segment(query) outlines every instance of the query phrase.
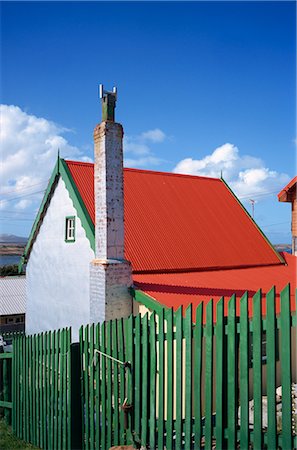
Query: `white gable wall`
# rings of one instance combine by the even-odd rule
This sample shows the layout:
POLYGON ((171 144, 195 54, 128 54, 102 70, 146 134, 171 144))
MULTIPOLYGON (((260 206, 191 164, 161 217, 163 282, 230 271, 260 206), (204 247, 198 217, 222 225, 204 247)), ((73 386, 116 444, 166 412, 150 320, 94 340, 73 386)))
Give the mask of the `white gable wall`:
POLYGON ((65 185, 64 181, 60 178, 32 249, 26 269, 27 291, 26 332, 29 334, 66 327, 72 326, 72 340, 77 340, 79 327, 83 324, 89 323, 90 312, 89 307, 89 271, 90 261, 94 259, 94 254, 65 185), (75 216, 75 242, 65 242, 65 220, 66 216, 75 216))

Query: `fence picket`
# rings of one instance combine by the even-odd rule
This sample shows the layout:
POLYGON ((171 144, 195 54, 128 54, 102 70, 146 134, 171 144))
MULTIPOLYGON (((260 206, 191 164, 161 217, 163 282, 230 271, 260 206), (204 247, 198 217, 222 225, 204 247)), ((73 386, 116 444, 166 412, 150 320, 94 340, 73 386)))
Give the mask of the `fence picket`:
POLYGON ((82 426, 82 444, 83 450, 85 449, 85 396, 84 398, 85 387, 84 382, 85 384, 85 378, 84 374, 86 369, 84 351, 84 328, 82 325, 79 330, 79 342, 80 354, 81 362, 80 360, 81 370, 80 382, 81 392, 81 400, 82 398, 81 404, 82 426))
POLYGON ((22 358, 21 362, 22 370, 21 392, 22 406, 22 415, 21 419, 22 423, 21 428, 21 437, 22 439, 26 439, 26 431, 25 422, 26 416, 25 418, 26 408, 25 386, 26 372, 26 354, 25 343, 25 339, 23 336, 21 339, 21 349, 22 358))
POLYGON ((182 404, 182 388, 183 384, 182 375, 183 347, 182 349, 183 341, 183 325, 182 306, 176 312, 175 316, 176 322, 176 340, 175 338, 176 346, 175 362, 176 382, 176 418, 175 422, 176 444, 177 449, 182 447, 182 435, 183 431, 182 418, 183 409, 182 404))
POLYGON ((150 381, 149 379, 150 385, 150 404, 149 433, 150 437, 149 438, 150 448, 156 448, 156 432, 155 434, 156 426, 156 366, 156 317, 154 311, 150 317, 149 345, 150 349, 150 381))
POLYGON ((262 310, 262 294, 260 289, 253 297, 253 352, 252 356, 253 360, 253 381, 254 403, 254 448, 261 449, 262 447, 262 322, 261 318, 262 310))
POLYGON ((293 449, 291 423, 292 418, 291 387, 291 330, 290 323, 291 325, 290 308, 290 287, 288 284, 281 292, 280 296, 281 304, 280 320, 281 328, 281 350, 280 354, 281 358, 281 373, 282 395, 282 447, 285 449, 293 449))
POLYGON ((158 448, 163 448, 164 446, 164 399, 165 401, 164 394, 165 375, 164 368, 164 309, 162 309, 158 317, 158 423, 157 427, 158 431, 158 448))
POLYGON ((51 389, 50 410, 51 411, 50 418, 50 448, 53 449, 54 447, 54 424, 55 420, 54 413, 55 389, 55 349, 56 333, 54 330, 51 334, 51 389))
MULTIPOLYGON (((101 446, 102 450, 106 448, 106 374, 106 358, 102 357, 104 356, 100 354, 102 371, 101 372, 101 391, 102 409, 101 432, 101 446)), ((106 325, 104 321, 101 325, 101 342, 100 351, 106 354, 106 325)))
POLYGON ((138 443, 141 439, 141 387, 142 389, 141 382, 141 366, 142 368, 141 361, 141 316, 137 315, 135 319, 135 367, 134 371, 135 373, 135 411, 134 426, 135 436, 138 443))
MULTIPOLYGON (((107 442, 106 447, 109 449, 112 445, 112 435, 113 425, 112 402, 112 386, 113 382, 112 377, 112 364, 110 358, 106 358, 106 362, 107 384, 106 408, 107 428, 107 442)), ((111 320, 106 323, 106 353, 111 356, 111 343, 112 339, 111 320)))
POLYGON ((95 434, 94 425, 94 361, 95 357, 94 350, 94 325, 93 323, 90 327, 89 346, 90 355, 89 364, 89 369, 90 367, 88 381, 89 382, 90 402, 89 411, 90 409, 90 449, 94 449, 95 434))
POLYGON ((16 434, 16 410, 15 406, 16 402, 16 353, 15 342, 15 338, 13 338, 13 351, 12 370, 12 402, 13 406, 12 411, 12 429, 15 434, 16 434))
MULTIPOLYGON (((120 383, 119 381, 120 388, 120 442, 123 446, 126 442, 126 434, 124 424, 124 415, 122 410, 122 406, 125 400, 125 387, 126 371, 124 365, 120 365, 120 383)), ((123 319, 117 320, 117 325, 119 341, 119 359, 123 362, 125 361, 124 356, 124 336, 123 323, 123 319)))
POLYGON ((63 399, 62 404, 62 450, 67 449, 67 365, 68 353, 70 350, 68 347, 67 337, 69 332, 68 329, 65 329, 63 335, 63 342, 62 363, 62 395, 63 399))
POLYGON ((216 320, 215 331, 216 353, 216 379, 215 383, 216 393, 216 414, 215 431, 216 447, 219 449, 224 447, 224 443, 223 440, 224 436, 223 413, 223 406, 224 370, 223 366, 224 356, 224 298, 221 298, 216 306, 216 320))
POLYGON ((143 372, 142 383, 142 419, 141 440, 141 444, 145 447, 147 443, 148 431, 148 317, 147 312, 142 320, 142 368, 143 372))
MULTIPOLYGON (((96 352, 95 357, 95 414, 96 418, 95 425, 95 446, 96 450, 100 450, 100 437, 101 423, 100 400, 101 400, 100 393, 100 354, 96 352)), ((100 324, 97 324, 95 328, 95 349, 100 351, 100 324)))
POLYGON ((25 361, 26 367, 26 439, 29 443, 30 441, 30 420, 29 399, 29 357, 30 359, 29 350, 29 339, 27 336, 25 339, 25 355, 26 363, 25 361))
POLYGON ((89 356, 89 325, 87 325, 84 330, 84 362, 85 366, 84 375, 85 400, 84 418, 85 424, 85 449, 88 450, 90 449, 89 434, 89 412, 90 408, 89 401, 89 363, 90 365, 89 356))
POLYGON ((275 289, 273 288, 266 295, 267 324, 266 334, 267 370, 267 406, 268 420, 267 441, 267 445, 270 450, 276 450, 277 446, 276 423, 276 394, 275 396, 276 388, 276 349, 275 345, 276 335, 276 327, 275 304, 275 289))
POLYGON ((166 311, 166 332, 167 354, 167 404, 165 430, 166 428, 166 448, 172 448, 173 446, 173 390, 173 353, 173 309, 171 308, 166 311))
POLYGON ((236 428, 237 418, 236 409, 237 405, 236 396, 237 385, 236 368, 237 367, 236 360, 236 299, 234 294, 230 299, 228 305, 228 336, 227 345, 228 349, 227 356, 227 377, 228 383, 227 387, 228 407, 228 449, 236 449, 236 428))
POLYGON ((195 450, 200 450, 201 446, 201 438, 202 434, 201 421, 201 385, 202 363, 202 336, 203 330, 202 326, 203 308, 203 303, 200 303, 196 309, 196 322, 194 330, 194 370, 195 387, 194 388, 194 416, 195 414, 194 431, 195 439, 194 446, 195 450))
POLYGON ((43 403, 42 407, 43 411, 43 423, 42 427, 43 435, 43 448, 47 449, 48 448, 47 441, 47 434, 48 436, 47 429, 47 392, 48 388, 47 379, 47 332, 44 332, 42 337, 43 341, 43 353, 42 357, 43 357, 42 361, 43 371, 43 403))
POLYGON ((184 321, 185 349, 185 449, 190 450, 192 446, 192 388, 193 384, 192 369, 192 306, 190 303, 186 310, 186 313, 184 321))
POLYGON ((47 350, 46 360, 47 368, 47 386, 46 405, 47 427, 46 444, 46 448, 50 448, 50 428, 51 424, 50 419, 50 409, 51 387, 51 373, 50 369, 51 355, 50 350, 51 352, 51 333, 50 330, 47 334, 46 344, 47 350))
POLYGON ((40 388, 39 384, 40 376, 39 352, 39 334, 37 334, 36 337, 36 358, 35 362, 36 368, 36 416, 36 444, 39 448, 40 446, 40 388))
POLYGON ((57 446, 58 450, 61 450, 62 440, 62 409, 63 405, 62 400, 63 400, 62 381, 62 363, 64 356, 63 356, 66 351, 65 347, 64 346, 64 340, 65 330, 64 328, 61 332, 60 336, 59 355, 59 360, 58 381, 58 444, 57 446))
POLYGON ((72 449, 71 430, 71 416, 72 406, 71 391, 72 387, 71 374, 72 367, 71 366, 71 327, 68 328, 67 337, 67 369, 66 373, 67 393, 67 431, 66 429, 64 430, 67 435, 67 449, 70 450, 72 449))
MULTIPOLYGON (((120 445, 119 434, 119 365, 117 361, 113 361, 113 368, 114 378, 113 382, 114 400, 113 419, 114 417, 113 438, 113 445, 120 445)), ((116 320, 113 320, 111 325, 112 327, 112 355, 115 359, 119 360, 118 349, 118 341, 117 328, 117 324, 116 320)))
POLYGON ((206 306, 206 316, 205 339, 205 447, 207 450, 211 450, 212 446, 212 387, 213 365, 213 302, 211 299, 206 306))
POLYGON ((240 369, 240 444, 242 448, 248 448, 249 442, 249 333, 248 310, 248 294, 245 292, 240 301, 240 340, 239 344, 240 348, 240 359, 239 363, 240 369))

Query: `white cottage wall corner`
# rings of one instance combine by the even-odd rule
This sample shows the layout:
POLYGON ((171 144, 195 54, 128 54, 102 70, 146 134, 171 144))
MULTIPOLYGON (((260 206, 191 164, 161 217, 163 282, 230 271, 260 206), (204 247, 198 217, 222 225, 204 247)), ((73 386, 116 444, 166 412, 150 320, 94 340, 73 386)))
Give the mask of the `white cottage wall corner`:
POLYGON ((30 334, 72 326, 72 341, 78 341, 79 326, 89 323, 90 314, 89 297, 89 271, 90 261, 94 259, 94 253, 77 213, 64 182, 60 177, 32 248, 26 271, 27 287, 26 333, 30 334), (75 242, 65 242, 65 220, 66 216, 75 216, 75 242))

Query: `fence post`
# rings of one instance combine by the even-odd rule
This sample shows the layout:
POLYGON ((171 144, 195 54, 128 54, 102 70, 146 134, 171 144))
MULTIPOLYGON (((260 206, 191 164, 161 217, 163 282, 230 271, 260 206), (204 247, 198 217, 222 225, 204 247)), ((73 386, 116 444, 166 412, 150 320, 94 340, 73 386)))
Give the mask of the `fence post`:
POLYGON ((73 343, 70 348, 71 354, 71 408, 71 450, 80 450, 83 448, 82 437, 82 417, 81 413, 82 409, 81 400, 81 394, 80 377, 77 375, 81 373, 80 360, 80 348, 79 343, 73 343))

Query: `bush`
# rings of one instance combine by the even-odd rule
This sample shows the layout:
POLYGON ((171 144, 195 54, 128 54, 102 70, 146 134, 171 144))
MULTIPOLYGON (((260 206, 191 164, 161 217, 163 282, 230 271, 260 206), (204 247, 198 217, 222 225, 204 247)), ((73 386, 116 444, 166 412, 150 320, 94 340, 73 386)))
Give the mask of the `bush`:
POLYGON ((5 276, 18 275, 18 265, 6 265, 8 266, 4 266, 0 267, 0 274, 1 276, 5 276))

